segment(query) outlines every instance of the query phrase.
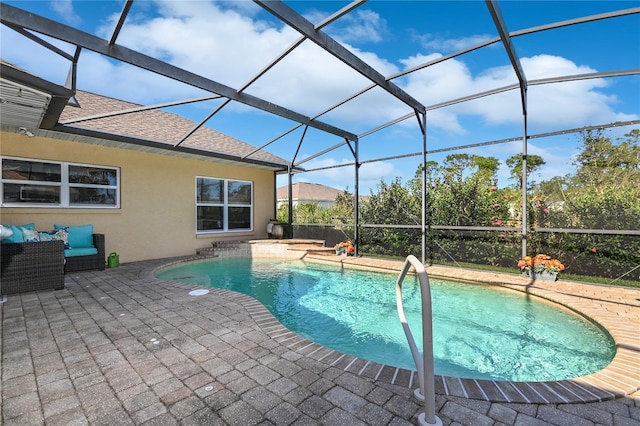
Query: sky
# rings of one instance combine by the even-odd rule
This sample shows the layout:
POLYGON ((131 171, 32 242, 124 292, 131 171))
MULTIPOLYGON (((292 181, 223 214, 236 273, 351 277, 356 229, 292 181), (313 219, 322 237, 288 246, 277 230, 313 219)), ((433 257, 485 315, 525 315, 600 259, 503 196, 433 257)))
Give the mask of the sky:
MULTIPOLYGON (((139 0, 134 3, 117 43, 240 90, 301 36, 251 1, 167 1, 139 0)), ((427 158, 441 163, 448 154, 463 153, 496 157, 503 163, 498 174, 500 187, 513 185, 504 160, 521 152, 524 124, 519 91, 513 90, 450 106, 428 109, 441 103, 517 83, 517 77, 502 44, 496 43, 390 81, 427 107, 427 151, 435 151, 511 138, 520 140, 470 149, 431 153, 427 158)), ((321 29, 383 76, 388 77, 499 36, 485 1, 370 1, 321 29)), ((513 37, 513 43, 527 80, 640 68, 640 14, 513 37)), ((318 119, 359 136, 359 194, 375 191, 379 182, 412 179, 420 162, 423 139, 411 108, 381 89, 373 89, 318 119), (407 119, 372 133, 374 129, 409 115, 407 119)), ((313 156, 343 142, 342 138, 313 129, 291 131, 297 123, 232 102, 209 120, 205 125, 258 147, 270 142, 266 150, 288 160, 304 161, 301 167, 320 170, 295 175, 294 181, 306 181, 354 191, 354 167, 331 167, 355 161, 351 150, 345 145, 317 157, 313 156)), ((527 133, 531 135, 640 119, 640 75, 529 86, 527 93, 527 133)), ((250 94, 312 117, 371 85, 369 80, 307 40, 255 82, 243 89, 250 94)), ((207 95, 202 90, 167 79, 88 51, 80 53, 77 88, 147 106, 207 95)), ((508 30, 512 32, 589 15, 640 7, 640 1, 502 1, 498 3, 508 30)), ((4 2, 105 39, 110 39, 125 1, 6 1, 4 2)), ((2 25, 0 29, 0 54, 4 59, 50 81, 64 85, 70 63, 2 25)), ((527 153, 541 156, 547 162, 532 179, 537 181, 570 174, 581 143, 576 133, 530 139, 527 153)), ((289 6, 315 25, 350 3, 344 1, 284 1, 289 6)), ((222 103, 214 100, 166 109, 198 122, 222 103)), ((614 140, 640 125, 612 128, 607 134, 614 140)), ((71 54, 74 50, 65 43, 50 41, 71 54)), ((277 184, 286 184, 286 176, 281 176, 277 184)))

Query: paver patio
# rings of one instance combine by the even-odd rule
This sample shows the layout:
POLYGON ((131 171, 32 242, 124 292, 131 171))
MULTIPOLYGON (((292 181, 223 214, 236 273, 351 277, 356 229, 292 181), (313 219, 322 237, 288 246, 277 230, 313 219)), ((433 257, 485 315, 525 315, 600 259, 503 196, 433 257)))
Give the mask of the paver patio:
MULTIPOLYGON (((123 264, 118 268, 66 275, 65 290, 9 296, 0 306, 2 351, 1 368, 2 423, 6 425, 134 424, 185 425, 415 425, 422 408, 412 394, 417 381, 412 373, 377 365, 315 345, 283 328, 260 303, 245 295, 217 288, 200 297, 188 294, 195 286, 155 280, 152 272, 170 259, 123 264)), ((640 290, 562 282, 534 284, 514 275, 499 275, 432 267, 428 273, 486 282, 509 282, 514 288, 561 302, 592 316, 609 330, 618 345, 618 353, 609 368, 579 380, 569 394, 579 403, 563 403, 563 386, 547 385, 547 391, 521 391, 525 398, 541 393, 528 403, 507 394, 497 398, 476 398, 466 384, 454 379, 437 377, 436 409, 444 425, 640 425, 640 290)), ((343 262, 360 262, 362 266, 398 268, 397 262, 373 265, 371 259, 348 259, 343 262)), ((497 389, 508 389, 500 382, 497 389)))

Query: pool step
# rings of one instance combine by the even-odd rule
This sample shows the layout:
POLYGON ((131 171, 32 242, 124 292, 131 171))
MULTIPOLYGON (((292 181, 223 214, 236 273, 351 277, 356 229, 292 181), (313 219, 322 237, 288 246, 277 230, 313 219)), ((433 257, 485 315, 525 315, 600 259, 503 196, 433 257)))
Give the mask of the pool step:
POLYGON ((288 245, 288 251, 305 251, 309 254, 320 255, 335 255, 335 249, 331 247, 325 247, 323 243, 294 243, 288 245))
POLYGON ((196 254, 203 257, 224 257, 247 256, 250 254, 250 250, 248 242, 243 240, 230 240, 226 241, 213 241, 210 246, 197 249, 196 254))
MULTIPOLYGON (((248 256, 252 256, 252 245, 259 244, 270 244, 281 247, 285 251, 294 252, 298 252, 300 257, 304 257, 306 254, 322 256, 335 256, 335 249, 332 247, 326 247, 323 240, 295 239, 270 239, 268 240, 253 240, 249 241, 243 240, 230 240, 216 241, 212 242, 210 246, 197 249, 196 254, 200 257, 227 257, 248 256), (286 244, 286 248, 281 246, 286 244)), ((283 253, 275 249, 274 253, 283 253)))

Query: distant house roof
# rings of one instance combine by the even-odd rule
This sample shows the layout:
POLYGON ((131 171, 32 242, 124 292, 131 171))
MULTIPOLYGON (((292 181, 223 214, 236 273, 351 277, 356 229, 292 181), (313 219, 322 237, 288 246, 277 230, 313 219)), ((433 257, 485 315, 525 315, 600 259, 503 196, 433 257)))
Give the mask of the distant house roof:
MULTIPOLYGON (((343 193, 343 191, 334 188, 319 184, 302 182, 292 184, 292 199, 301 202, 315 202, 328 201, 335 202, 337 196, 343 193)), ((277 189, 277 200, 284 200, 289 198, 288 190, 288 186, 282 186, 277 189)))

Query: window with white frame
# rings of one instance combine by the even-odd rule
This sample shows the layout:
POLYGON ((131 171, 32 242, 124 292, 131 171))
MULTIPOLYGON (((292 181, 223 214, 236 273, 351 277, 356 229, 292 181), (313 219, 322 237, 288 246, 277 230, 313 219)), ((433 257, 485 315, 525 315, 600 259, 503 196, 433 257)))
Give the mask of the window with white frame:
POLYGON ((253 194, 252 182, 226 179, 203 177, 196 177, 196 232, 203 233, 234 231, 252 231, 253 203, 253 194))
POLYGON ((0 189, 2 205, 14 207, 70 207, 93 208, 118 208, 120 196, 120 168, 62 162, 39 160, 20 158, 2 157, 2 177, 0 189))

